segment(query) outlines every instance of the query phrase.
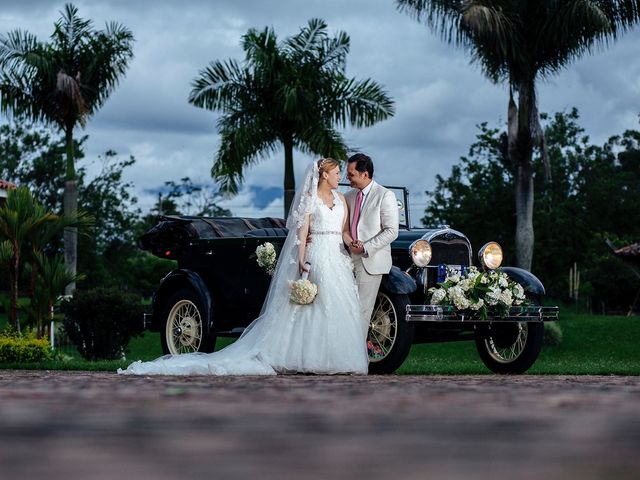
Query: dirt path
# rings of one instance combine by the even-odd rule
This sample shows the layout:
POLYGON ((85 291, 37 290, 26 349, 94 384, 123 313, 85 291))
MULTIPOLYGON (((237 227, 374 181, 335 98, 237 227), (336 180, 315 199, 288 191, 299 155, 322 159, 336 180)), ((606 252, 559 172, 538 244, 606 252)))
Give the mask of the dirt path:
POLYGON ((285 376, 272 378, 148 377, 122 377, 106 373, 0 371, 0 479, 9 479, 185 479, 347 479, 498 479, 640 479, 640 377, 494 376, 285 376))

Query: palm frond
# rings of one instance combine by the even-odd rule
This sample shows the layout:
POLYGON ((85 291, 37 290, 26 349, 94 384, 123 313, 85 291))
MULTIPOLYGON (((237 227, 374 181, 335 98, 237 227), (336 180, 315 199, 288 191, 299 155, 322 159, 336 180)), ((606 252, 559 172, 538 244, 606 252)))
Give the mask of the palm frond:
POLYGON ((221 143, 217 153, 211 170, 211 174, 215 181, 219 184, 221 191, 230 194, 236 194, 244 179, 243 170, 257 162, 260 158, 265 157, 276 151, 278 138, 268 125, 264 124, 259 118, 250 118, 246 115, 227 116, 219 121, 219 131, 221 135, 221 143))
POLYGON ((322 68, 344 72, 346 65, 346 57, 350 49, 350 38, 347 33, 340 31, 335 37, 324 39, 322 46, 319 52, 319 62, 322 68))
POLYGON ((467 2, 467 0, 396 0, 397 9, 402 12, 406 12, 420 22, 424 22, 431 28, 438 32, 447 43, 461 44, 465 45, 466 40, 461 34, 460 28, 461 14, 462 10, 467 2))
POLYGON ((92 21, 83 19, 78 16, 78 9, 72 4, 65 4, 63 11, 61 11, 61 18, 55 22, 55 29, 52 37, 57 39, 60 43, 66 45, 67 49, 74 50, 82 43, 86 40, 91 29, 92 21))
POLYGON ((327 36, 327 23, 322 19, 314 18, 309 20, 307 26, 303 27, 298 34, 291 37, 284 43, 297 55, 305 55, 310 52, 319 48, 324 40, 327 36))
POLYGON ((272 28, 266 27, 261 31, 254 29, 250 29, 242 38, 241 43, 242 47, 245 52, 245 60, 249 66, 267 66, 272 65, 279 53, 277 42, 277 38, 272 28))
POLYGON ((346 159, 347 152, 348 148, 339 132, 329 126, 322 124, 311 125, 294 138, 296 147, 304 153, 313 154, 325 157, 331 157, 340 160, 346 159))
POLYGON ((570 0, 562 2, 553 2, 545 14, 545 20, 536 34, 535 50, 542 75, 558 72, 572 60, 588 53, 592 53, 595 48, 604 48, 611 41, 615 40, 620 33, 640 23, 640 2, 636 0, 611 1, 585 0, 570 0))
POLYGON ((379 84, 370 79, 359 81, 343 78, 336 82, 334 89, 334 96, 326 105, 326 114, 331 117, 333 121, 343 126, 349 123, 358 128, 369 126, 393 116, 395 112, 393 101, 379 84))
POLYGON ((244 69, 234 60, 212 62, 208 67, 199 72, 199 76, 192 81, 192 89, 188 98, 188 102, 198 107, 213 110, 229 108, 234 103, 240 92, 246 88, 250 75, 248 71, 244 69))

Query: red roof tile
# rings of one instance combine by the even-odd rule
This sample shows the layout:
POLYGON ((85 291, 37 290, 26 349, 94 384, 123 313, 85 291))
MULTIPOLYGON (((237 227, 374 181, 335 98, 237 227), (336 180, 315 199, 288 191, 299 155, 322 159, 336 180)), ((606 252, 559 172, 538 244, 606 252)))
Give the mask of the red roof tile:
POLYGON ((0 188, 5 190, 14 189, 16 188, 16 185, 14 183, 0 179, 0 188))

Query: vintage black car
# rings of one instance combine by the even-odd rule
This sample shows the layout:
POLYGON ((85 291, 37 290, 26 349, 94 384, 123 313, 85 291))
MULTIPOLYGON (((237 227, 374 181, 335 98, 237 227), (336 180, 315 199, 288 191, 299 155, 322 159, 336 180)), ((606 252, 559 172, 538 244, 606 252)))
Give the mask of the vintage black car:
MULTIPOLYGON (((400 234, 392 245, 393 269, 383 279, 369 327, 370 373, 391 373, 401 366, 413 344, 462 340, 475 341, 480 358, 491 371, 498 373, 523 373, 534 363, 542 346, 545 321, 556 320, 558 307, 545 307, 540 304, 545 291, 539 279, 529 272, 518 268, 501 266, 502 249, 492 242, 480 249, 478 257, 482 268, 501 268, 509 277, 523 286, 531 304, 512 308, 509 316, 481 319, 473 315, 461 314, 445 306, 429 305, 428 289, 443 281, 448 271, 466 269, 473 264, 473 252, 469 241, 464 234, 445 226, 424 229, 410 228, 407 190, 401 187, 389 187, 396 195, 400 212, 400 234)), ((275 218, 211 218, 165 215, 157 225, 139 239, 140 247, 161 258, 178 260, 178 268, 163 278, 153 298, 149 329, 161 332, 163 352, 175 354, 195 351, 214 352, 217 337, 237 337, 250 322, 258 316, 271 278, 257 263, 255 252, 257 246, 269 241, 278 249, 288 234, 283 220, 275 218)))

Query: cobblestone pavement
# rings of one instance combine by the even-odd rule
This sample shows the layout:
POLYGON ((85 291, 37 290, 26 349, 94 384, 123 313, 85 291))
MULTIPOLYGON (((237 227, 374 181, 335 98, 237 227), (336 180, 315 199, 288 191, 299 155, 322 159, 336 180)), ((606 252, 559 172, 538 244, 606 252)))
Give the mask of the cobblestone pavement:
POLYGON ((244 377, 124 377, 109 373, 0 371, 0 479, 193 479, 348 479, 477 479, 515 478, 521 480, 539 479, 622 480, 640 478, 640 377, 540 376, 283 376, 266 378, 244 377))

